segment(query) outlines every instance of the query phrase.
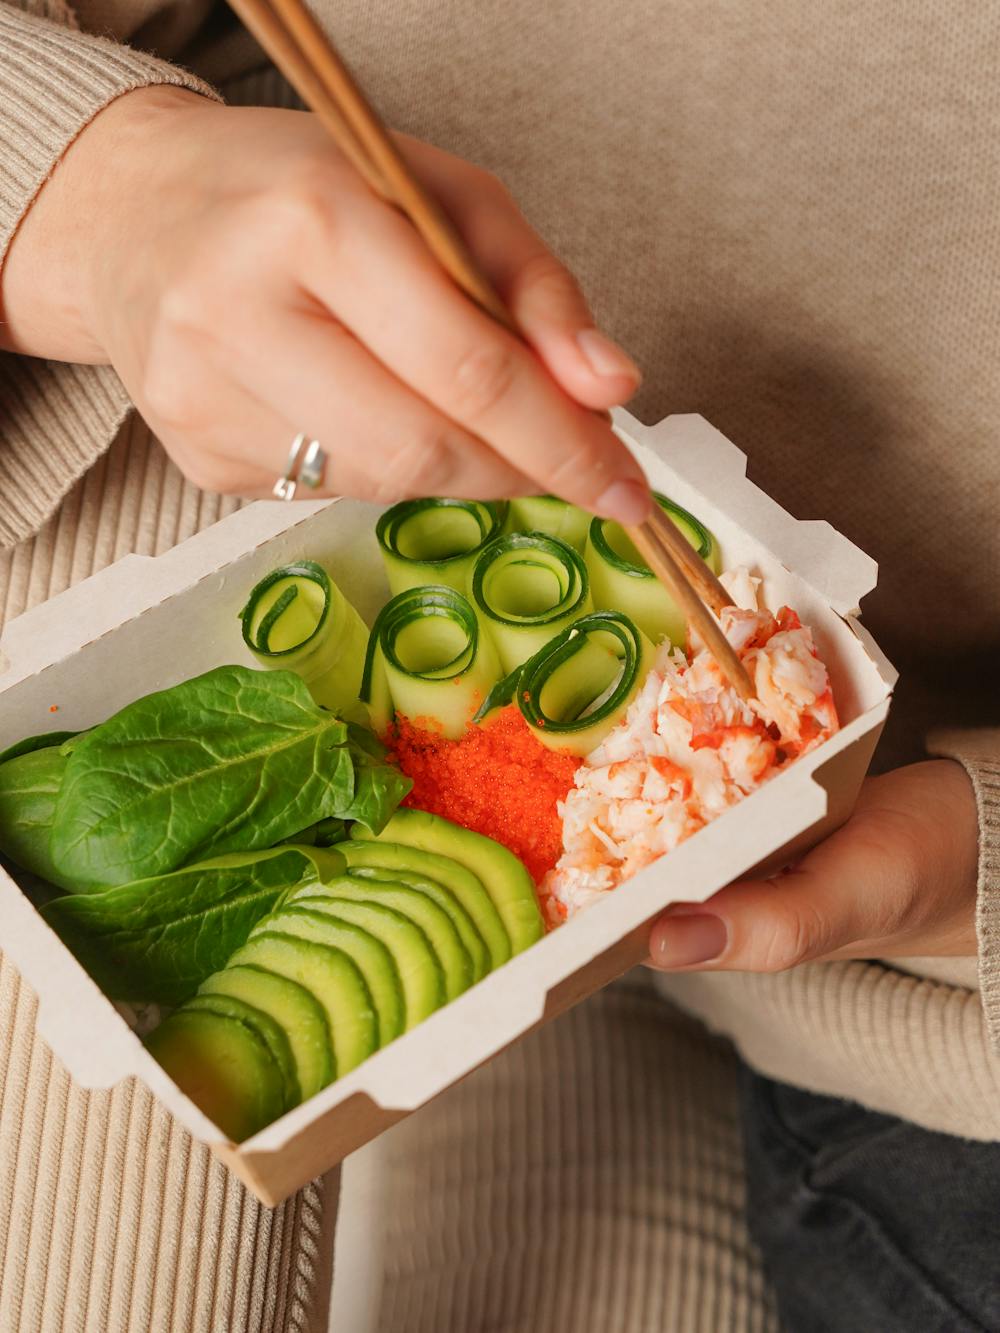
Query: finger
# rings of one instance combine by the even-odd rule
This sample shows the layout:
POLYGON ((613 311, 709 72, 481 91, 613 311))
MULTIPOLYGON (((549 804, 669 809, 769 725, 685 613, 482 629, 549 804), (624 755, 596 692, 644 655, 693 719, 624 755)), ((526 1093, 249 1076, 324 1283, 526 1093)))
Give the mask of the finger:
POLYGON ((471 304, 440 269, 410 225, 390 209, 371 201, 369 208, 355 207, 336 247, 317 246, 302 264, 308 288, 399 378, 467 431, 485 442, 538 485, 584 507, 626 523, 640 522, 649 511, 649 490, 641 469, 607 423, 576 404, 557 386, 531 351, 471 304))
POLYGON ((585 406, 601 410, 627 401, 637 389, 642 376, 632 359, 616 344, 599 331, 578 282, 529 225, 513 199, 496 178, 456 161, 454 157, 419 141, 399 136, 408 160, 446 210, 510 310, 519 329, 564 390, 585 406))
POLYGON ((892 856, 881 855, 851 833, 849 826, 825 841, 795 867, 769 880, 737 882, 721 890, 703 904, 677 903, 654 924, 649 942, 652 965, 668 970, 717 969, 773 973, 819 959, 881 956, 882 942, 903 932, 913 904, 915 887, 907 868, 892 856))
POLYGON ((252 304, 243 308, 243 331, 231 333, 237 354, 231 358, 237 378, 220 378, 200 409, 193 403, 172 452, 203 487, 251 496, 269 495, 277 478, 285 471, 291 441, 300 430, 319 441, 328 457, 320 488, 298 487, 298 498, 320 498, 337 494, 384 503, 415 495, 441 493, 484 498, 531 492, 533 484, 492 450, 439 413, 395 379, 349 334, 324 314, 272 306, 258 313, 252 304))

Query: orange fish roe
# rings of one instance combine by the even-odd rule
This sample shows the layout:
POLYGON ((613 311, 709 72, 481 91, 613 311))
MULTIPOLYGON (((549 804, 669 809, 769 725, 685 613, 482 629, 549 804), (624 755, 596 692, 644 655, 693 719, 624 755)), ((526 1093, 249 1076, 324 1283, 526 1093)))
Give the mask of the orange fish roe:
POLYGON ((431 719, 398 718, 386 740, 393 758, 415 784, 403 804, 435 813, 502 843, 521 859, 537 884, 554 866, 562 850, 562 825, 555 806, 569 792, 580 761, 574 756, 551 751, 537 741, 516 707, 507 707, 485 725, 470 725, 459 740, 448 740, 439 733, 431 719))

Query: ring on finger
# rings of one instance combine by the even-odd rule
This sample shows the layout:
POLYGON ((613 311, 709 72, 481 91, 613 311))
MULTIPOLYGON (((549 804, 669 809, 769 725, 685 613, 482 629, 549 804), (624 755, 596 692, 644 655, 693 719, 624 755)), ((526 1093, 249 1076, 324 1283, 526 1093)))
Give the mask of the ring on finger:
POLYGON ((300 463, 300 457, 307 439, 305 432, 299 432, 295 437, 290 448, 284 471, 275 483, 272 493, 278 499, 289 501, 293 499, 299 482, 313 489, 318 488, 322 483, 327 457, 318 440, 312 439, 306 447, 300 463))

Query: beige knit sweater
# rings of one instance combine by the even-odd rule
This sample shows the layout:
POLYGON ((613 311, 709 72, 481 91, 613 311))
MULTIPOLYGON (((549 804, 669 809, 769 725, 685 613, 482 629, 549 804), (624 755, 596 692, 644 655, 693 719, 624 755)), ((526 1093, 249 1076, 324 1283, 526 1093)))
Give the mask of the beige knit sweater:
MULTIPOLYGON (((578 272, 603 323, 638 357, 647 378, 636 408, 648 420, 672 411, 700 410, 749 452, 752 477, 800 517, 826 517, 881 561, 881 585, 865 606, 866 620, 903 675, 880 760, 884 766, 920 757, 930 728, 951 730, 933 748, 963 762, 975 782, 981 817, 979 989, 952 984, 962 971, 913 963, 915 975, 876 964, 819 964, 780 976, 692 975, 665 983, 769 1073, 968 1136, 1000 1137, 1000 713, 995 652, 998 644, 1000 421, 1000 227, 997 223, 1000 11, 968 1, 913 0, 903 8, 803 7, 790 0, 639 0, 623 9, 598 0, 471 6, 448 0, 328 0, 318 5, 389 121, 499 171, 543 234, 578 272)), ((72 12, 59 0, 28 0, 32 15, 0 2, 0 254, 66 146, 108 100, 144 83, 178 82, 207 91, 190 69, 238 100, 266 99, 260 54, 208 0, 81 0, 72 12)), ((109 445, 129 407, 112 371, 0 357, 0 542, 23 540, 109 445)))

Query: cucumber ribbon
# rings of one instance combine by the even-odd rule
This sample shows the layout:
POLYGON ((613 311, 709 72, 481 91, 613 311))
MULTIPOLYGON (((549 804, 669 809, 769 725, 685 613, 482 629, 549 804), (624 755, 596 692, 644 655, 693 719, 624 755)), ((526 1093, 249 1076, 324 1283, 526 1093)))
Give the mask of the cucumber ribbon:
MULTIPOLYGON (((673 644, 684 647, 686 640, 686 626, 684 614, 667 590, 653 574, 619 524, 596 516, 591 522, 585 550, 594 606, 623 611, 655 644, 666 638, 673 644)), ((704 561, 718 574, 720 566, 719 547, 714 537, 697 518, 662 494, 654 492, 655 499, 704 561)))
POLYGON ((483 548, 499 535, 506 515, 506 506, 498 503, 435 497, 405 500, 386 510, 377 520, 376 534, 390 589, 395 596, 410 588, 445 585, 465 594, 474 563, 483 548))
POLYGON ((511 672, 491 690, 474 720, 483 720, 493 709, 515 703, 537 739, 548 747, 582 757, 590 753, 623 717, 652 665, 654 649, 648 638, 626 614, 606 610, 588 613, 548 641, 538 652, 511 672))
POLYGON ((593 609, 586 566, 580 554, 563 540, 541 532, 511 533, 494 540, 481 552, 471 575, 471 599, 498 652, 503 671, 509 673, 543 647, 557 633, 593 609))
POLYGON ((504 532, 536 532, 559 538, 582 554, 584 549, 591 520, 590 513, 556 496, 550 495, 538 495, 511 499, 508 503, 508 509, 504 532))
POLYGON ((492 642, 481 632, 478 620, 467 598, 450 586, 438 585, 408 588, 394 597, 380 612, 370 635, 361 688, 361 699, 368 704, 371 726, 377 735, 383 735, 389 727, 395 712, 415 720, 433 718, 446 738, 458 739, 502 673, 492 642))
POLYGON ((244 641, 257 660, 267 668, 293 670, 305 682, 316 702, 339 713, 357 703, 363 671, 368 635, 364 622, 324 569, 313 560, 302 560, 273 570, 256 584, 240 614, 244 641))

